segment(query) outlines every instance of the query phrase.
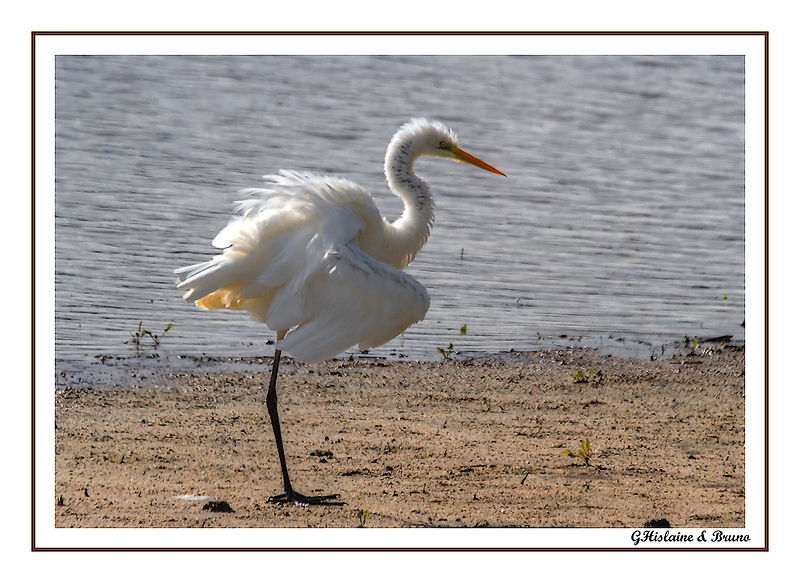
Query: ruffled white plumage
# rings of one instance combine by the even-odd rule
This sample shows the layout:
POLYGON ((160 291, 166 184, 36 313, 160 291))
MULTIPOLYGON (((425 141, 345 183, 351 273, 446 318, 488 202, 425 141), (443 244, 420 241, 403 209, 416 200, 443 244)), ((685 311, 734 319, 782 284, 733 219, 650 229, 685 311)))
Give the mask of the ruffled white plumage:
POLYGON ((236 214, 228 225, 214 238, 213 245, 225 251, 209 261, 176 270, 179 289, 185 290, 184 300, 196 302, 201 308, 246 310, 273 329, 290 331, 276 346, 301 361, 312 363, 332 358, 355 345, 364 350, 382 344, 424 318, 430 301, 424 287, 406 273, 373 257, 360 246, 360 239, 370 241, 369 231, 385 229, 388 224, 382 219, 369 194, 358 186, 344 179, 284 171, 267 177, 268 188, 241 191, 248 198, 236 203, 236 214))

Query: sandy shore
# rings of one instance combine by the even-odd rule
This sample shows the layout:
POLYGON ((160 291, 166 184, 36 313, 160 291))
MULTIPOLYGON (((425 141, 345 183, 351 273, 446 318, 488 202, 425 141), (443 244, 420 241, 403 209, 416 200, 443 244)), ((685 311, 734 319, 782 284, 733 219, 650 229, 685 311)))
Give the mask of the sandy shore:
POLYGON ((496 359, 433 363, 333 362, 312 366, 284 365, 279 380, 279 402, 289 465, 295 487, 305 494, 339 493, 345 506, 305 508, 267 503, 269 497, 281 491, 280 469, 264 398, 270 360, 243 371, 220 373, 184 371, 150 375, 140 388, 60 387, 56 396, 55 527, 358 527, 363 519, 365 527, 473 527, 477 526, 642 527, 650 520, 666 519, 671 527, 742 527, 745 507, 744 420, 744 348, 713 348, 663 361, 633 361, 598 355, 591 351, 549 351, 496 359), (567 448, 577 454, 584 439, 591 441, 589 461, 562 455, 567 448))

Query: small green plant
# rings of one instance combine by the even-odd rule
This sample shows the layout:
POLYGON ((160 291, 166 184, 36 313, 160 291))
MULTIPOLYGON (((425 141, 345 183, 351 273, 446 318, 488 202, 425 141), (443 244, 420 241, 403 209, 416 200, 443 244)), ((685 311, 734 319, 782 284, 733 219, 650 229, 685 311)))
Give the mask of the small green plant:
MULTIPOLYGON (((444 360, 450 360, 450 356, 455 350, 453 343, 449 343, 447 347, 437 347, 437 350, 444 360)), ((467 325, 465 324, 460 327, 460 336, 467 336, 467 325)))
POLYGON ((573 376, 574 382, 579 383, 583 383, 588 382, 589 378, 588 377, 593 374, 594 370, 590 368, 586 371, 579 369, 573 376))
POLYGON ((173 327, 173 323, 169 323, 161 334, 155 334, 143 328, 143 322, 140 321, 137 329, 135 332, 131 332, 132 340, 137 352, 145 351, 145 346, 143 344, 145 338, 149 337, 153 344, 153 348, 157 349, 163 336, 173 327))
POLYGON ((685 348, 689 348, 692 353, 699 347, 701 341, 697 336, 691 339, 687 336, 685 336, 682 343, 685 348))
POLYGON ((357 514, 360 523, 359 527, 364 527, 367 518, 370 514, 370 511, 367 509, 361 509, 357 514))
POLYGON ((444 360, 449 360, 450 356, 454 349, 454 345, 450 342, 449 344, 446 348, 438 347, 437 350, 442 356, 444 360))
MULTIPOLYGON (((442 355, 443 360, 450 360, 450 355, 456 350, 452 342, 445 348, 439 347, 435 350, 442 355)), ((462 337, 467 335, 467 325, 463 324, 459 330, 459 335, 460 333, 462 337)))
POLYGON ((566 450, 562 452, 562 455, 572 458, 580 458, 584 461, 587 466, 590 465, 590 457, 592 453, 591 449, 590 440, 587 438, 581 442, 577 453, 574 453, 570 450, 566 450))

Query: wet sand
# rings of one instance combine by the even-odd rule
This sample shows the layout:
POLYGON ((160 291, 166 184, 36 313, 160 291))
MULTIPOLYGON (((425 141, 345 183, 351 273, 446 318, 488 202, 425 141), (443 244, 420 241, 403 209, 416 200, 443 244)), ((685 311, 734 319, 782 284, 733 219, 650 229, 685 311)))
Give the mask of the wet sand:
POLYGON ((306 494, 339 494, 344 506, 302 507, 269 503, 268 498, 282 491, 279 462, 264 400, 271 362, 226 372, 182 370, 149 375, 134 387, 64 382, 56 394, 55 527, 359 527, 409 528, 418 527, 644 527, 648 521, 665 519, 672 528, 744 527, 745 495, 744 348, 715 347, 661 361, 631 361, 579 349, 508 354, 495 358, 427 363, 337 361, 311 366, 283 363, 279 380, 279 404, 289 467, 295 488, 306 494), (590 442, 588 463, 578 453, 582 440, 590 442), (578 457, 562 455, 568 449, 578 457))

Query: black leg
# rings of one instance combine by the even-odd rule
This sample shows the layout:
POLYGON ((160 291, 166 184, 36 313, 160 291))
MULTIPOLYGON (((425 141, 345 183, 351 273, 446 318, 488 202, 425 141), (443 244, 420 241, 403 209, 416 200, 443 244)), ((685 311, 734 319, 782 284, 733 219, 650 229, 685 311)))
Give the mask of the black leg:
POLYGON ((273 429, 281 466, 284 488, 284 494, 268 498, 269 502, 280 503, 293 503, 300 506, 317 505, 343 505, 343 502, 335 501, 339 496, 338 494, 319 496, 306 496, 298 493, 291 486, 282 440, 277 404, 277 393, 276 386, 281 352, 277 349, 275 353, 269 388, 266 399, 268 411, 273 429))

